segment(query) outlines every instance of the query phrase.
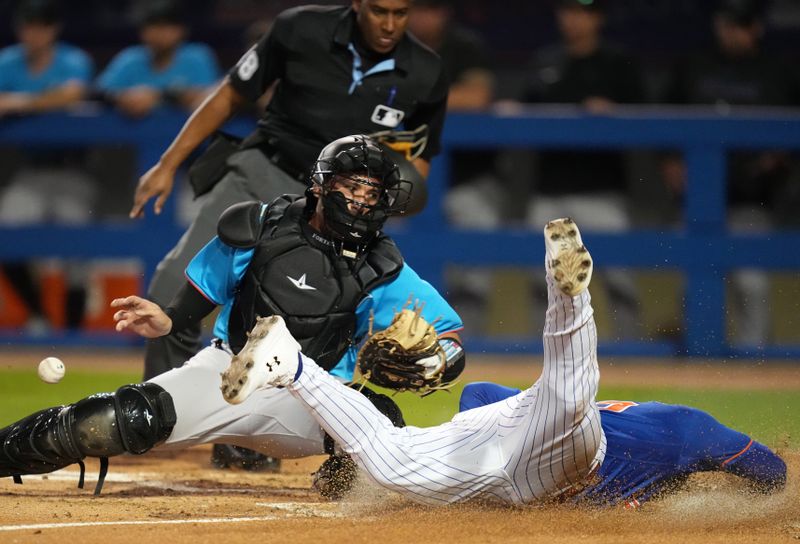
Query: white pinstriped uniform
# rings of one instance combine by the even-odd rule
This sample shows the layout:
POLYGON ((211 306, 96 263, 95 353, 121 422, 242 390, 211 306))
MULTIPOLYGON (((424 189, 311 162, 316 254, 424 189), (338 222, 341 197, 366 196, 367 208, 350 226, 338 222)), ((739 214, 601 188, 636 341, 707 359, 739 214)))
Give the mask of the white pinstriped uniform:
POLYGON ((396 428, 361 394, 341 384, 303 355, 303 373, 286 389, 308 407, 320 424, 356 461, 377 484, 398 492, 415 501, 437 505, 479 497, 520 504, 555 496, 580 483, 604 458, 606 444, 595 399, 599 378, 596 354, 596 331, 588 289, 574 297, 563 294, 548 275, 548 307, 544 332, 544 362, 542 375, 532 387, 504 401, 459 413, 449 422, 430 428, 396 428))

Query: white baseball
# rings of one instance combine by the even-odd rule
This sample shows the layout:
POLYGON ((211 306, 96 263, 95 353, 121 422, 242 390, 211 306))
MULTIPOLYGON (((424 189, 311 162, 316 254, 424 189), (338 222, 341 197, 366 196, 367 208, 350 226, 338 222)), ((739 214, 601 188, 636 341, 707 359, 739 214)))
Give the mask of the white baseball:
POLYGON ((59 382, 65 376, 65 365, 58 357, 47 357, 41 361, 38 367, 38 375, 40 379, 46 383, 54 384, 59 382))

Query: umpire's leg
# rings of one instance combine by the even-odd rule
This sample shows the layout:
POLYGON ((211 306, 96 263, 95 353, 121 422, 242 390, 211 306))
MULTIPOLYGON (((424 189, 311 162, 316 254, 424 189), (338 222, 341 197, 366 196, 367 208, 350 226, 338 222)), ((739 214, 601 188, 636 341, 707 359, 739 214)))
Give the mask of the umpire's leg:
MULTIPOLYGON (((218 218, 224 210, 235 203, 250 200, 270 201, 283 194, 302 194, 306 186, 290 176, 270 162, 259 149, 245 149, 234 154, 228 161, 229 171, 210 192, 202 197, 203 203, 195 220, 176 245, 158 265, 148 291, 148 298, 165 308, 185 280, 184 273, 188 264, 197 252, 216 235, 218 218)), ((200 325, 182 330, 173 331, 170 335, 147 341, 145 356, 144 379, 148 379, 181 365, 200 350, 200 325)))

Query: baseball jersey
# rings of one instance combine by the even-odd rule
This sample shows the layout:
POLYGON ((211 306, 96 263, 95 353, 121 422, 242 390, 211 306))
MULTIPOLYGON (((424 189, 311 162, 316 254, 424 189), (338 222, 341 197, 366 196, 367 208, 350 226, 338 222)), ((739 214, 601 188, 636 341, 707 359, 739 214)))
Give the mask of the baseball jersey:
POLYGON ((93 70, 93 63, 87 54, 77 47, 57 42, 54 47, 54 55, 50 64, 41 73, 31 73, 26 61, 24 48, 20 45, 13 45, 0 50, 0 92, 17 92, 40 93, 57 87, 73 81, 86 84, 90 81, 93 70))
MULTIPOLYGON (((575 501, 596 504, 623 504, 627 507, 634 507, 684 480, 689 474, 700 471, 723 470, 751 480, 767 489, 780 485, 786 480, 786 465, 780 458, 765 446, 745 435, 721 424, 709 414, 691 407, 650 402, 615 401, 597 401, 607 445, 605 460, 597 472, 597 480, 575 497, 575 501)), ((460 402, 461 411, 502 400, 517 394, 520 390, 491 383, 474 383, 465 387, 460 402)))
MULTIPOLYGON (((431 322, 439 318, 434 324, 439 334, 461 329, 463 325, 458 315, 432 285, 422 279, 408 264, 404 263, 399 274, 391 281, 379 285, 364 294, 356 310, 356 328, 354 337, 357 342, 364 338, 369 329, 370 317, 374 316, 374 330, 386 329, 391 322, 395 312, 401 309, 410 297, 425 302, 422 317, 431 322)), ((237 249, 226 245, 216 236, 193 258, 186 270, 187 280, 209 300, 222 308, 215 322, 213 335, 227 343, 229 336, 228 328, 236 291, 254 254, 254 249, 237 249)), ((331 373, 346 380, 351 379, 355 368, 357 345, 353 343, 331 373)), ((295 274, 287 276, 286 289, 301 289, 307 285, 302 269, 295 274)), ((267 207, 265 204, 262 208, 262 216, 267 207)))
POLYGON ((277 85, 258 130, 248 141, 253 145, 269 146, 270 154, 279 153, 296 171, 304 171, 327 143, 346 135, 398 128, 414 129, 425 123, 429 128, 429 140, 421 158, 429 160, 439 152, 439 142, 445 113, 448 84, 439 57, 408 34, 402 38, 392 53, 384 57, 371 58, 358 47, 356 37, 358 30, 354 12, 348 7, 303 6, 285 11, 278 16, 269 32, 245 55, 229 73, 231 86, 250 101, 256 101, 277 80, 277 85))
POLYGON ((219 79, 219 70, 216 59, 210 48, 202 44, 191 43, 179 45, 169 66, 162 70, 156 70, 153 65, 152 53, 147 47, 140 45, 129 47, 117 54, 106 69, 98 76, 97 87, 108 92, 116 92, 137 86, 147 86, 164 91, 209 86, 219 79))

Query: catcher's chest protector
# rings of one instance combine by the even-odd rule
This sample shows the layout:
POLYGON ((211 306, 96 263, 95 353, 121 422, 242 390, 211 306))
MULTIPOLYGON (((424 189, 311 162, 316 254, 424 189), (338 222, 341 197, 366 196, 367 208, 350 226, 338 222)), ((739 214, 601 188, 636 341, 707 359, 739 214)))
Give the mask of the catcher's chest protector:
POLYGON ((302 226, 306 222, 302 215, 305 200, 301 199, 294 202, 276 201, 267 212, 266 223, 250 264, 243 278, 234 302, 229 323, 229 340, 231 349, 235 352, 241 350, 247 339, 246 334, 255 324, 256 316, 279 315, 284 317, 289 330, 301 345, 305 354, 313 358, 323 369, 330 370, 335 366, 353 340, 356 326, 355 309, 368 290, 396 277, 402 267, 402 257, 392 241, 382 236, 374 243, 368 253, 360 259, 354 268, 352 260, 337 255, 323 243, 310 241, 302 226))

